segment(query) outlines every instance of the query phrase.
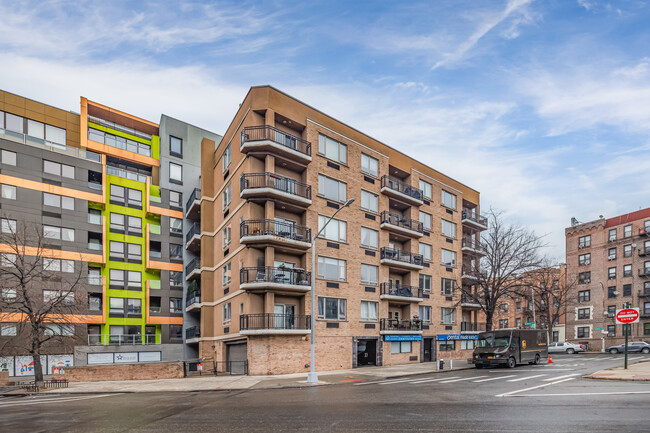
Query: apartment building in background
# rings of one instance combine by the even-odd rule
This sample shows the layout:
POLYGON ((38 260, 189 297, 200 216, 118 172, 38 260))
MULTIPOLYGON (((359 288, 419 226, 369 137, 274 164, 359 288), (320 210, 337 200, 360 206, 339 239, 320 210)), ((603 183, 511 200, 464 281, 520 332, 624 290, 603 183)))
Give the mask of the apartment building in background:
POLYGON ((392 365, 471 356, 474 341, 459 341, 458 335, 478 333, 477 306, 458 302, 458 284, 472 285, 472 266, 476 268, 481 255, 479 233, 487 228, 487 221, 479 215, 479 192, 421 163, 417 155, 410 157, 270 86, 251 87, 219 145, 204 139, 201 152, 201 187, 187 204, 185 218, 200 221, 200 237, 194 238, 196 252, 200 247, 200 260, 186 266, 185 277, 193 286, 186 310, 199 324, 188 331, 187 343, 196 347, 201 359, 214 361, 230 370, 247 369, 251 375, 305 372, 309 366, 311 314, 316 314, 316 369, 330 370, 368 365, 392 365), (316 242, 316 268, 312 269, 312 237, 339 208, 350 199, 356 200, 333 219, 316 242), (311 306, 311 275, 315 272, 317 305, 311 306))
MULTIPOLYGON (((81 97, 80 114, 70 112, 0 90, 0 183, 2 190, 0 208, 7 222, 3 227, 21 222, 41 227, 49 245, 44 254, 51 256, 54 271, 87 274, 87 282, 76 296, 87 299, 86 311, 52 331, 77 337, 74 341, 74 364, 178 360, 183 358, 183 301, 187 287, 183 274, 187 256, 185 240, 193 225, 184 221, 185 200, 199 183, 200 159, 199 142, 205 136, 219 143, 220 136, 162 115, 160 125, 81 97)), ((1 314, 1 339, 15 339, 17 325, 1 314)), ((72 347, 48 347, 45 353, 71 357, 72 347)), ((26 355, 16 351, 2 355, 26 355)))
POLYGON ((579 223, 574 220, 572 225, 565 230, 566 238, 567 279, 577 281, 571 297, 575 300, 575 305, 567 311, 566 337, 568 341, 589 344, 590 350, 598 350, 605 346, 624 343, 624 333, 623 326, 628 326, 630 339, 635 340, 650 341, 650 208, 641 210, 607 219, 603 218, 585 223, 579 223), (633 308, 640 308, 640 323, 628 325, 616 324, 615 311, 629 305, 633 308))

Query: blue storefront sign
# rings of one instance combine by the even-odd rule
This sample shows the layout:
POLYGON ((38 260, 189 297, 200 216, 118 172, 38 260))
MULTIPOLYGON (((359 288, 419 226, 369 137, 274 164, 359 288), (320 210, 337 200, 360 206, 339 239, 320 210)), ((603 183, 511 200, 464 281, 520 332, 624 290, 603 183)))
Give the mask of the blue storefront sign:
POLYGON ((384 337, 384 341, 420 341, 422 340, 422 336, 420 335, 385 335, 384 337))
POLYGON ((478 340, 478 335, 476 334, 439 334, 437 337, 438 341, 455 341, 474 340, 478 340))

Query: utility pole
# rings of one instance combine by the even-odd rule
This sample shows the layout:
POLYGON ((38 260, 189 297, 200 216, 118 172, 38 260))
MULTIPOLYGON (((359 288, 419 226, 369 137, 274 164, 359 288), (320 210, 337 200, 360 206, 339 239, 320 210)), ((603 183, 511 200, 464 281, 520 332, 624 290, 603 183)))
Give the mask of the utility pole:
POLYGON ((536 329, 535 309, 535 306, 534 289, 532 285, 531 287, 531 294, 532 304, 533 320, 533 324, 532 328, 535 329, 536 329))

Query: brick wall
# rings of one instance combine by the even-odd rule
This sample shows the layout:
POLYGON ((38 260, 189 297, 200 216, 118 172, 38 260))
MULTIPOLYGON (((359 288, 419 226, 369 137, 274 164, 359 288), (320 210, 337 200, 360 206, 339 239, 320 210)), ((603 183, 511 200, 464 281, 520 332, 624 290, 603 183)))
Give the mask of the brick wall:
POLYGON ((171 362, 169 363, 128 364, 120 365, 103 365, 76 367, 66 367, 65 372, 62 376, 72 382, 116 381, 121 380, 158 379, 184 378, 184 367, 182 362, 171 362))

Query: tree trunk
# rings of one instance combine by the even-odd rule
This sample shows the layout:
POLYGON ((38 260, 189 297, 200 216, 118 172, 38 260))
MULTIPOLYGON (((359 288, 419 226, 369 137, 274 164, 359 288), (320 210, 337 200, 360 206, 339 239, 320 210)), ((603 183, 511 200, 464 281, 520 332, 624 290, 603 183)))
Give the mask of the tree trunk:
POLYGON ((40 342, 36 339, 33 340, 30 352, 33 359, 34 369, 34 378, 36 384, 41 385, 43 381, 43 374, 40 356, 40 342))
POLYGON ((492 331, 492 318, 493 318, 492 314, 486 314, 486 331, 492 331))

